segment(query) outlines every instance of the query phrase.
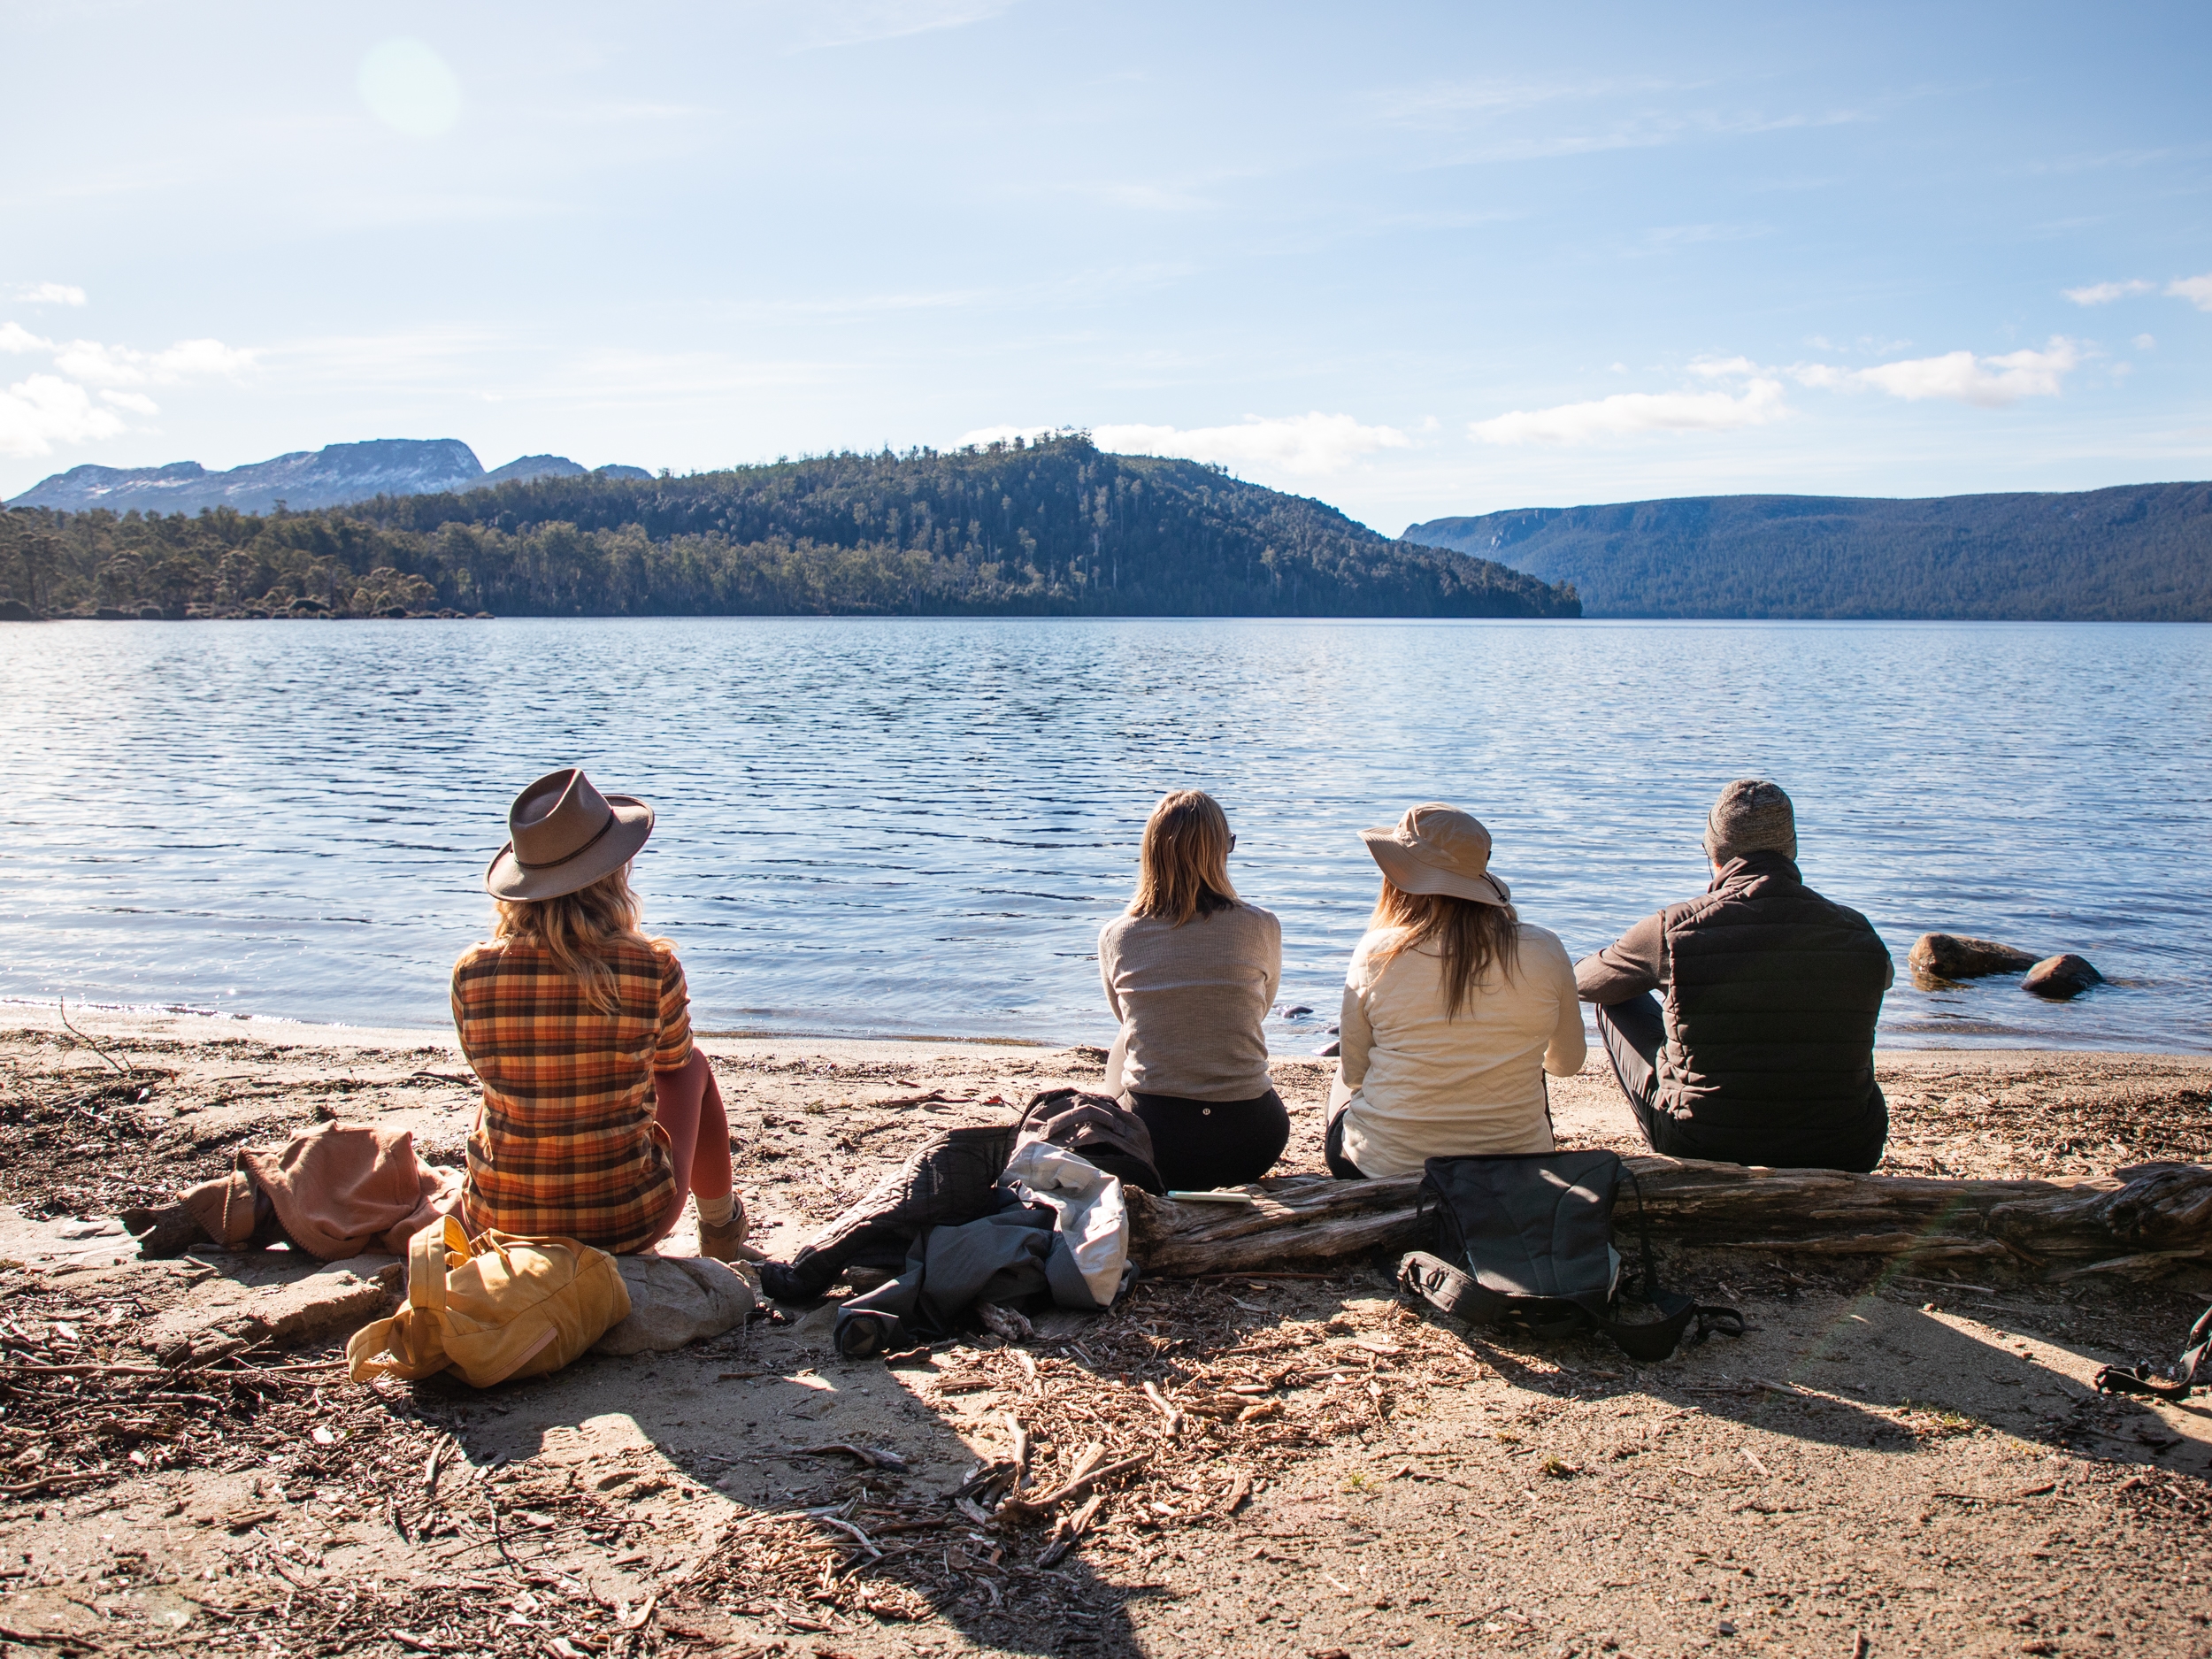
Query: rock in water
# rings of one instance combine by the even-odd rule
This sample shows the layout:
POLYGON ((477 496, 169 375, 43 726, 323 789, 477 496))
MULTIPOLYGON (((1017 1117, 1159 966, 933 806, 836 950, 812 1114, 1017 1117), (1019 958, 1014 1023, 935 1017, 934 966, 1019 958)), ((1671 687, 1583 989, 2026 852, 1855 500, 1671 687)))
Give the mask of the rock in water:
POLYGON ((1923 935, 1914 944, 1908 961, 1917 976, 1955 980, 2027 970, 2036 960, 2027 952, 1989 941, 1932 932, 1923 935))
POLYGON ((2103 980, 2103 977, 2088 961, 2074 954, 2061 954, 2033 964, 2025 977, 2023 988, 2039 996, 2053 1000, 2069 1000, 2103 980))

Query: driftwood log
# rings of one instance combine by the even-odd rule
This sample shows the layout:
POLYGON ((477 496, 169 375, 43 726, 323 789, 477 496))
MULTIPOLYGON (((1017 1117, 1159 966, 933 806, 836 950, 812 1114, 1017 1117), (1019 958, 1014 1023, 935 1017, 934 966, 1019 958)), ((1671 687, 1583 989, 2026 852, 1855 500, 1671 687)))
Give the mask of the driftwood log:
MULTIPOLYGON (((1616 1197, 1616 1233, 1632 1239, 1639 1190, 1652 1233, 1687 1245, 1785 1254, 2003 1262, 2059 1279, 2093 1271, 2149 1277, 2180 1262, 2212 1257, 2212 1168, 2192 1164, 2148 1164, 2112 1175, 2041 1180, 1959 1180, 1756 1167, 1644 1156, 1623 1160, 1635 1182, 1624 1181, 1616 1197)), ((1256 1183, 1253 1207, 1166 1202, 1130 1188, 1133 1256, 1148 1272, 1168 1276, 1282 1269, 1422 1244, 1415 1197, 1419 1178, 1352 1181, 1295 1175, 1256 1183)))

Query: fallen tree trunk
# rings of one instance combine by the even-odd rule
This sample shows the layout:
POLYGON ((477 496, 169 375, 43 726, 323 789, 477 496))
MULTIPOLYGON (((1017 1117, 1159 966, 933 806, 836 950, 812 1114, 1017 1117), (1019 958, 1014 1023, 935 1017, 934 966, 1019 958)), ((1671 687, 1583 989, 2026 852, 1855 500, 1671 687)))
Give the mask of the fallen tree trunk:
MULTIPOLYGON (((2002 1181, 1958 1180, 1759 1167, 1637 1156, 1623 1160, 1635 1181, 1623 1181, 1614 1210, 1617 1233, 1632 1238, 1639 1190, 1652 1233, 1692 1245, 1772 1253, 2001 1261, 2062 1278, 2083 1271, 2153 1274, 2177 1262, 2212 1256, 2212 1168, 2189 1164, 2147 1165, 2112 1176, 2002 1181)), ((1270 1269, 1422 1245, 1415 1197, 1419 1178, 1352 1181, 1295 1175, 1257 1183, 1252 1207, 1171 1202, 1130 1190, 1133 1255, 1148 1272, 1170 1276, 1270 1269)))

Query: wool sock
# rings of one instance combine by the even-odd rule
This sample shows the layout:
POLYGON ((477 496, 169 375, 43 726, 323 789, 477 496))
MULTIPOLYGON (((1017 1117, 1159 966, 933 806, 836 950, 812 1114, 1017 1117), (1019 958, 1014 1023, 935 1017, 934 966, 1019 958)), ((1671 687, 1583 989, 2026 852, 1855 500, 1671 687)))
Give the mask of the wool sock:
POLYGON ((694 1194, 701 1223, 704 1226, 718 1227, 726 1226, 733 1218, 735 1212, 734 1193, 717 1198, 694 1194))

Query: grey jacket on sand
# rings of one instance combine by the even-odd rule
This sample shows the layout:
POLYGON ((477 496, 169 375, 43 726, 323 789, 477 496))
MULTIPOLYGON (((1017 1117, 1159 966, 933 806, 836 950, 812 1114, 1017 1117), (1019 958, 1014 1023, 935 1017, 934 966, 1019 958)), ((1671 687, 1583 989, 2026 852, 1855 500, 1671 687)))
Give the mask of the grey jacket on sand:
POLYGON ((1265 1094, 1272 1087, 1263 1025, 1274 1000, 1280 977, 1280 926, 1266 910, 1241 902, 1176 926, 1163 919, 1121 915, 1101 930, 1099 964, 1108 1002, 1128 1034, 1122 1082, 1129 1091, 1204 1102, 1246 1101, 1265 1094))
POLYGON ((1577 992, 1583 1001, 1610 1006, 1655 991, 1663 997, 1666 1036, 1655 1058, 1657 1108, 1680 1125, 1686 1156, 1791 1167, 1827 1167, 1843 1146, 1862 1141, 1886 1110, 1873 1073, 1873 1041, 1881 1002, 1894 976, 1889 952, 1863 915, 1826 900, 1804 885, 1794 863, 1778 851, 1761 851, 1729 861, 1703 896, 1671 906, 1630 928, 1618 941, 1576 964, 1577 992))

